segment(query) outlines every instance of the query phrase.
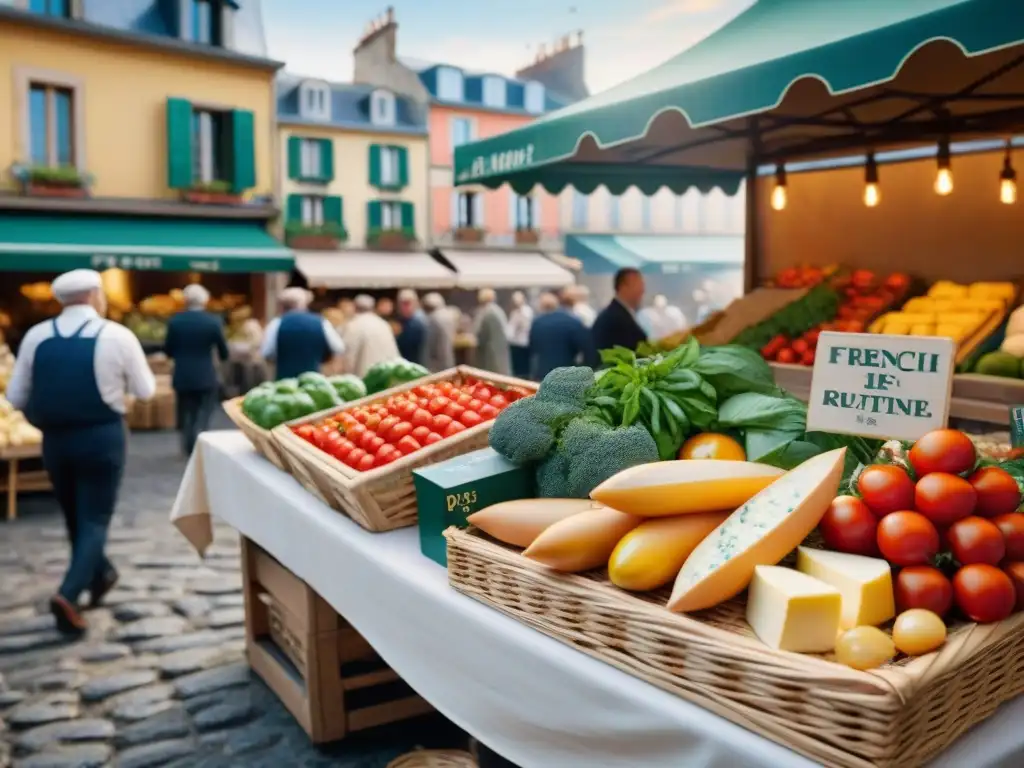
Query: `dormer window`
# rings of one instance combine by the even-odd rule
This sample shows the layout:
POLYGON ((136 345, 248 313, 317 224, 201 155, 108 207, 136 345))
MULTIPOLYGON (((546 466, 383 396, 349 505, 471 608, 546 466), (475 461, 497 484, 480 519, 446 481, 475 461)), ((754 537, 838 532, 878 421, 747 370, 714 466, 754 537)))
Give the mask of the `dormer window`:
POLYGON ((539 114, 544 112, 545 100, 545 92, 544 85, 538 82, 529 82, 525 84, 524 95, 524 104, 526 111, 535 114, 539 114))
POLYGON ((331 116, 331 108, 330 89, 325 83, 307 82, 301 85, 299 89, 299 110, 302 117, 310 120, 327 121, 331 116))
POLYGON ((234 14, 238 4, 232 0, 178 0, 180 11, 180 36, 184 39, 198 44, 229 48, 233 46, 233 32, 234 14))
POLYGON ((491 76, 483 77, 482 88, 483 104, 488 107, 503 108, 507 106, 507 94, 506 81, 499 77, 491 76))
POLYGON ((455 102, 460 102, 464 100, 464 82, 462 73, 458 70, 451 68, 444 67, 437 70, 437 98, 441 100, 455 102))
POLYGON ((72 19, 72 4, 71 0, 29 0, 28 8, 31 12, 39 14, 64 18, 72 19))
POLYGON ((371 122, 375 125, 382 125, 387 126, 394 125, 396 120, 396 104, 395 95, 389 91, 377 90, 372 93, 370 99, 370 116, 371 122))

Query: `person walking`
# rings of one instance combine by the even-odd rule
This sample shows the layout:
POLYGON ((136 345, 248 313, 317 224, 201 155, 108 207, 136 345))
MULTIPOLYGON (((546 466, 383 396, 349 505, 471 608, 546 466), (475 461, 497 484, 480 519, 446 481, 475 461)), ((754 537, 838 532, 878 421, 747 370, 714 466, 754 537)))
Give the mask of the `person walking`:
POLYGON ((597 314, 590 304, 590 293, 589 289, 586 285, 578 284, 569 289, 573 295, 573 300, 572 311, 588 329, 592 327, 595 321, 597 314))
POLYGON ((282 317, 272 319, 266 329, 260 351, 264 359, 276 361, 276 379, 294 378, 305 372, 319 371, 322 364, 345 353, 346 346, 329 321, 308 309, 312 296, 307 290, 297 287, 290 287, 280 292, 279 301, 282 317))
POLYGON ((507 376, 510 372, 510 355, 507 328, 508 322, 505 313, 496 301, 496 295, 494 289, 482 289, 478 294, 479 311, 477 315, 475 332, 477 343, 475 364, 478 368, 507 376))
POLYGON ((346 326, 345 340, 347 370, 361 377, 376 363, 392 360, 400 357, 396 339, 389 322, 376 313, 373 298, 365 293, 355 297, 356 316, 346 326))
POLYGON ((599 351, 619 346, 635 351, 639 344, 647 339, 647 334, 638 322, 636 314, 642 304, 645 288, 644 277, 636 268, 621 268, 614 276, 615 297, 598 315, 591 329, 595 346, 599 351))
POLYGON ((397 346, 401 357, 410 361, 422 364, 426 332, 426 320, 419 306, 419 302, 416 292, 410 289, 403 289, 398 293, 397 311, 400 330, 396 337, 397 346))
POLYGON ((431 292, 424 297, 423 304, 428 313, 426 323, 423 365, 430 371, 434 373, 450 369, 456 365, 454 346, 457 322, 450 310, 446 305, 443 297, 439 293, 431 292))
POLYGON ((207 430, 218 399, 220 382, 214 360, 215 353, 221 362, 228 361, 229 353, 221 317, 206 311, 210 296, 208 291, 199 284, 190 284, 183 291, 187 310, 175 314, 168 322, 164 351, 174 362, 172 383, 175 393, 182 452, 187 457, 191 455, 200 432, 207 430))
POLYGON ((570 290, 562 293, 561 305, 537 317, 532 324, 529 338, 530 372, 533 379, 540 380, 555 368, 582 364, 597 368, 597 356, 591 336, 584 324, 573 312, 575 296, 570 290))
POLYGON ((530 374, 530 331, 534 316, 533 310, 526 301, 525 295, 521 291, 517 291, 512 294, 512 308, 508 318, 508 337, 510 349, 512 371, 513 375, 522 378, 527 378, 530 374))
POLYGON ((117 572, 105 555, 108 528, 114 512, 126 457, 127 430, 124 418, 126 392, 143 401, 154 397, 156 382, 138 338, 124 326, 105 320, 106 302, 99 273, 92 270, 74 270, 56 277, 51 288, 63 308, 58 317, 33 326, 25 335, 6 392, 9 402, 43 433, 42 457, 64 517, 71 547, 70 562, 59 589, 48 603, 60 632, 80 636, 88 627, 79 607, 80 596, 88 590, 92 607, 98 606, 117 581, 117 572))

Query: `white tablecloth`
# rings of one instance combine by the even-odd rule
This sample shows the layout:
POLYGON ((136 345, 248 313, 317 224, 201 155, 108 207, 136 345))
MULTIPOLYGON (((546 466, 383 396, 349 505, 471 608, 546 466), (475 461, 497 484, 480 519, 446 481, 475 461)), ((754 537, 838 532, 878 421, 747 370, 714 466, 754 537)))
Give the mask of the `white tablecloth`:
MULTIPOLYGON (((404 680, 453 722, 522 768, 778 768, 811 768, 813 762, 681 699, 577 651, 449 588, 445 569, 421 555, 416 527, 383 534, 369 534, 307 493, 297 482, 257 455, 239 432, 215 432, 202 435, 181 487, 171 519, 201 548, 211 512, 260 545, 306 582, 354 625, 404 680)), ((1024 696, 956 743, 934 766, 945 768, 1009 768, 1024 765, 1024 696)))

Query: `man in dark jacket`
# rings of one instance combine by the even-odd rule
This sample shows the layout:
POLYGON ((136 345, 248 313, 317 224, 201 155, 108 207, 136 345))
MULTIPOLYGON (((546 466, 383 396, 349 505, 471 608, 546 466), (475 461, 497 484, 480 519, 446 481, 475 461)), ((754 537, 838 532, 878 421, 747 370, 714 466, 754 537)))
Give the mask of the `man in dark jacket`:
POLYGON ((529 335, 530 371, 534 379, 540 380, 555 368, 583 364, 596 367, 598 360, 591 336, 585 326, 572 312, 575 295, 566 290, 562 297, 561 306, 546 306, 548 302, 555 303, 554 297, 549 295, 542 296, 541 313, 532 322, 529 335))
POLYGON ((426 338, 426 319, 420 308, 416 292, 410 289, 403 289, 398 293, 397 312, 400 331, 396 336, 396 342, 402 358, 422 365, 426 338))
POLYGON ((312 295, 301 287, 294 286, 285 289, 280 293, 279 302, 282 316, 271 320, 266 329, 261 347, 261 355, 266 360, 274 360, 276 369, 276 379, 294 378, 306 372, 319 371, 322 365, 345 353, 345 344, 328 320, 308 310, 312 295))
POLYGON ((229 357, 221 318, 205 310, 210 295, 201 285, 191 284, 184 289, 187 310, 174 315, 168 322, 164 353, 175 362, 171 383, 175 391, 178 417, 178 427, 181 433, 182 449, 185 456, 191 455, 199 433, 207 429, 218 399, 219 379, 214 361, 214 352, 222 362, 229 357))
POLYGON ((645 283, 642 274, 636 268, 624 268, 616 272, 614 279, 615 297, 598 315, 591 329, 595 346, 599 350, 610 349, 616 346, 620 346, 633 350, 648 337, 637 321, 636 313, 641 307, 645 289, 645 283))

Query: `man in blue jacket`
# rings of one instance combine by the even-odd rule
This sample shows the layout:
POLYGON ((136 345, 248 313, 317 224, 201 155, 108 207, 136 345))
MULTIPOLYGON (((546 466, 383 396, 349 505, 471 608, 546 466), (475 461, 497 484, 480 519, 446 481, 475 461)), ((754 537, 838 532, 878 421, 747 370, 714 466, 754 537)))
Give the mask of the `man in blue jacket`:
POLYGON ((426 339, 426 318, 420 309, 416 292, 410 289, 404 289, 398 292, 397 308, 400 331, 396 336, 396 342, 401 356, 405 359, 419 364, 423 364, 424 350, 426 339))
POLYGON ((174 362, 172 385, 175 390, 179 428, 181 435, 183 452, 186 457, 192 454, 199 433, 207 429, 218 399, 219 379, 214 361, 214 353, 224 362, 229 357, 221 318, 205 310, 210 297, 208 291, 199 284, 191 284, 184 289, 186 310, 173 316, 168 323, 164 351, 174 362))
POLYGON ((572 312, 574 295, 567 291, 562 294, 561 306, 557 305, 555 297, 548 295, 544 297, 540 308, 542 313, 533 320, 529 334, 530 369, 534 379, 540 380, 555 368, 582 364, 597 367, 597 357, 590 333, 580 320, 572 312))
POLYGON ((643 276, 639 270, 627 267, 619 270, 614 277, 615 297, 598 315, 591 329, 595 346, 599 350, 611 349, 616 346, 621 346, 634 351, 640 343, 647 340, 647 334, 638 322, 637 313, 641 307, 645 290, 645 282, 643 276))
POLYGON ((279 299, 282 316, 271 320, 266 329, 261 349, 262 357, 276 362, 276 379, 294 378, 305 372, 319 371, 322 364, 334 357, 345 354, 345 344, 328 320, 308 310, 311 297, 309 292, 299 287, 290 287, 281 292, 279 299))

